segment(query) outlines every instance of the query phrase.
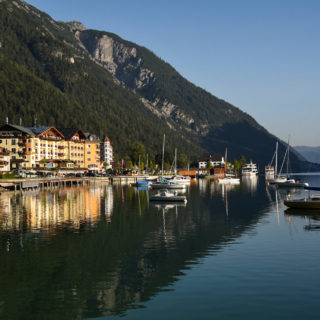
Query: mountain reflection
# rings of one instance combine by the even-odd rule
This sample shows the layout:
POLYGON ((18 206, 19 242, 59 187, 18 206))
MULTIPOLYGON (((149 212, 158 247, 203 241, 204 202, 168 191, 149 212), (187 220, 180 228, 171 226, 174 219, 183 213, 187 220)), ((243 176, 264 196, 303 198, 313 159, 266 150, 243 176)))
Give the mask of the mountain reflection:
POLYGON ((0 200, 1 211, 0 216, 0 318, 25 318, 26 310, 29 318, 77 318, 98 317, 112 314, 123 315, 127 309, 140 307, 142 303, 149 300, 160 291, 169 288, 185 270, 205 255, 216 253, 227 243, 236 239, 248 230, 254 227, 261 217, 268 203, 264 188, 257 190, 255 198, 248 201, 250 194, 238 188, 221 187, 203 179, 196 185, 191 186, 186 193, 188 200, 187 205, 165 204, 149 204, 148 198, 151 191, 142 191, 126 186, 100 186, 93 188, 62 189, 51 192, 34 193, 19 195, 1 195, 0 200))

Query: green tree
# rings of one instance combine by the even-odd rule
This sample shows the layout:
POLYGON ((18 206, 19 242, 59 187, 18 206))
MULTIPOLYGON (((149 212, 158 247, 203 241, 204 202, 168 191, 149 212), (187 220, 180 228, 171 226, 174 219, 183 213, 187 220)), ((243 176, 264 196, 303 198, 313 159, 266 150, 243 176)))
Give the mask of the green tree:
POLYGON ((178 162, 178 168, 186 168, 188 165, 189 161, 187 155, 183 153, 181 153, 180 155, 179 153, 178 162))
POLYGON ((140 163, 143 162, 145 162, 145 158, 146 152, 145 147, 140 141, 136 141, 130 145, 130 157, 132 161, 134 164, 138 164, 139 162, 139 156, 140 158, 140 163))
POLYGON ((130 160, 128 161, 127 161, 125 165, 126 169, 128 169, 132 170, 133 166, 133 164, 131 160, 130 160))

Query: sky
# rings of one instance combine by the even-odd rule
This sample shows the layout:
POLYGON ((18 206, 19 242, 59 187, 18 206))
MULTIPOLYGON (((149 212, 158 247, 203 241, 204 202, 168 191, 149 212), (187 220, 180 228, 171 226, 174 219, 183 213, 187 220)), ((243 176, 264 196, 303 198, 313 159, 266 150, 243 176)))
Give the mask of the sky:
POLYGON ((320 146, 320 1, 314 0, 240 0, 135 0, 27 0, 30 4, 47 13, 53 18, 60 21, 80 21, 88 28, 112 32, 127 40, 134 42, 151 50, 158 56, 173 66, 180 74, 193 83, 220 98, 229 102, 252 116, 271 133, 286 141, 290 135, 290 145, 320 146))

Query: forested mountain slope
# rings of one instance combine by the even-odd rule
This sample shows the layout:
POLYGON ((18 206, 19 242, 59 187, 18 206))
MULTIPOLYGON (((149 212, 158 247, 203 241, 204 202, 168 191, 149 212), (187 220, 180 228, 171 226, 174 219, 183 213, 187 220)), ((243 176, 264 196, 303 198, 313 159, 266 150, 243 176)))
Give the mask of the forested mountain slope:
MULTIPOLYGON (((17 123, 22 119, 22 125, 31 126, 36 118, 38 124, 62 126, 77 126, 102 136, 107 134, 113 142, 116 152, 122 156, 127 154, 131 143, 138 140, 144 144, 151 157, 161 152, 162 136, 166 133, 166 149, 172 152, 176 146, 180 152, 185 153, 194 161, 205 151, 223 153, 227 146, 230 158, 243 156, 257 162, 262 166, 271 160, 277 138, 270 134, 246 113, 189 82, 176 72, 174 68, 147 49, 107 32, 86 29, 78 22, 67 23, 54 21, 51 17, 22 1, 2 0, 0 4, 0 118, 3 122, 7 116, 10 122, 17 123)), ((293 151, 291 161, 296 170, 304 167, 306 161, 293 151)), ((284 153, 285 145, 280 142, 280 154, 284 153)))

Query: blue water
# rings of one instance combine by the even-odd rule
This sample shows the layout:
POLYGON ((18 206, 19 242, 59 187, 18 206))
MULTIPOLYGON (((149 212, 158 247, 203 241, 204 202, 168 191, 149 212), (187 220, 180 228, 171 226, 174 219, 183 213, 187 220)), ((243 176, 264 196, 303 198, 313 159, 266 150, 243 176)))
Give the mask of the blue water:
MULTIPOLYGON (((148 198, 153 191, 138 191, 135 187, 123 186, 98 185, 94 187, 69 188, 40 193, 4 194, 0 195, 0 318, 7 319, 120 319, 235 319, 318 319, 318 309, 320 278, 318 271, 320 256, 318 248, 320 232, 320 216, 310 216, 307 212, 289 213, 283 205, 283 200, 289 193, 296 197, 305 196, 304 190, 282 190, 266 186, 263 178, 243 181, 240 186, 221 186, 206 180, 200 180, 189 187, 186 192, 188 203, 184 205, 149 204, 148 198)), ((320 175, 301 177, 312 185, 320 185, 320 175)))

